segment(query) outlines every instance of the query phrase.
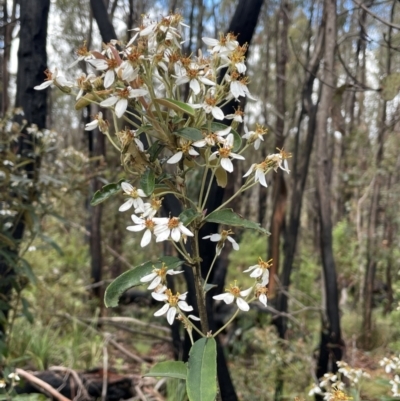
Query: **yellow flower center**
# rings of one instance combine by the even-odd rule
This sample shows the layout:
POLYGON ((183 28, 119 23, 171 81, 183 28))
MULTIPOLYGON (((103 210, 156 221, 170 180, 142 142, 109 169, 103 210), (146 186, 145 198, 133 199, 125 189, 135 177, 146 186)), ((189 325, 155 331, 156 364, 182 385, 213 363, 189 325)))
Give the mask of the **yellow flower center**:
POLYGON ((174 296, 170 289, 169 289, 164 293, 166 294, 168 298, 167 301, 170 305, 171 306, 177 306, 179 299, 180 294, 178 291, 174 296))
POLYGON ((173 217, 169 219, 168 223, 168 227, 169 229, 173 229, 178 227, 180 223, 179 218, 175 217, 173 217))

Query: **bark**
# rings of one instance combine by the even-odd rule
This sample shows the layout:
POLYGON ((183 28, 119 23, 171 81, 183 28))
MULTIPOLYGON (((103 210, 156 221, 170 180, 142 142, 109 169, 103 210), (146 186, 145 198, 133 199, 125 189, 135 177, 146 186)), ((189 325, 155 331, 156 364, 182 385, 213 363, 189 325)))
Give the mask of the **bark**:
MULTIPOLYGON (((382 162, 384 157, 384 145, 386 130, 387 108, 387 101, 382 101, 381 122, 377 140, 377 151, 375 159, 375 167, 376 171, 369 215, 367 237, 367 253, 366 268, 364 284, 363 323, 363 328, 364 332, 361 338, 361 344, 364 348, 368 349, 373 346, 372 335, 372 320, 373 294, 376 271, 379 254, 378 254, 380 238, 378 234, 379 216, 379 203, 381 195, 381 190, 383 183, 383 175, 381 169, 382 162)), ((391 70, 391 55, 392 27, 389 25, 387 43, 388 43, 386 63, 386 74, 390 74, 391 70)), ((391 13, 391 22, 393 22, 395 5, 397 3, 393 2, 391 13)))
MULTIPOLYGON (((20 42, 18 52, 18 61, 16 107, 23 108, 24 116, 20 116, 20 124, 22 119, 26 119, 28 126, 35 124, 41 128, 45 128, 47 111, 46 101, 47 97, 47 91, 35 91, 33 87, 42 83, 45 77, 44 72, 47 67, 46 38, 47 34, 47 22, 50 0, 20 0, 20 42)), ((16 248, 5 250, 9 255, 9 260, 0 255, 0 277, 2 301, 8 303, 11 297, 15 274, 14 266, 10 264, 10 260, 17 262, 18 258, 18 244, 22 240, 25 229, 24 216, 19 216, 11 230, 13 239, 15 240, 16 248)), ((25 169, 29 178, 33 179, 37 178, 39 163, 38 158, 32 158, 34 140, 25 129, 18 143, 17 153, 23 157, 31 158, 32 162, 26 165, 25 169)), ((35 194, 32 190, 28 199, 24 199, 27 207, 33 202, 35 194)), ((5 335, 5 325, 0 321, 0 339, 5 335)), ((5 314, 7 319, 7 310, 5 314)))
POLYGON ((336 34, 336 2, 332 0, 325 0, 324 5, 325 22, 324 43, 324 59, 320 100, 316 119, 317 159, 317 184, 318 210, 320 226, 320 246, 323 269, 326 303, 326 312, 322 322, 317 377, 321 377, 328 371, 337 371, 336 362, 342 359, 342 345, 340 322, 336 269, 333 253, 332 242, 332 229, 329 180, 330 174, 330 165, 328 144, 329 140, 327 123, 330 116, 330 109, 334 92, 335 82, 335 60, 336 34))
MULTIPOLYGON (((314 140, 317 105, 314 105, 312 99, 313 87, 315 79, 320 63, 323 39, 323 21, 319 30, 314 46, 314 52, 310 58, 311 39, 312 31, 313 3, 310 10, 310 22, 307 55, 309 62, 305 69, 306 73, 305 81, 302 93, 302 110, 300 114, 297 126, 297 132, 293 157, 293 165, 291 174, 292 180, 291 209, 285 234, 284 251, 285 256, 280 280, 282 288, 288 291, 290 284, 290 278, 295 256, 300 224, 300 217, 302 208, 303 198, 309 167, 314 140), (302 120, 307 116, 309 121, 305 140, 303 146, 300 146, 300 137, 302 120)), ((287 327, 287 319, 283 314, 274 321, 281 339, 285 339, 287 327)), ((277 309, 284 314, 288 311, 288 298, 284 293, 280 292, 278 296, 277 305, 277 309)))
POLYGON ((99 0, 90 0, 91 8, 93 12, 93 15, 96 21, 99 28, 102 39, 104 43, 109 43, 113 39, 118 39, 114 28, 110 20, 108 15, 106 6, 104 2, 99 0))
MULTIPOLYGON (((285 103, 286 87, 286 66, 288 59, 288 46, 289 10, 289 5, 286 0, 282 0, 280 6, 277 20, 276 35, 276 103, 277 118, 275 130, 275 148, 282 149, 284 144, 285 136, 285 119, 286 107, 285 103)), ((273 175, 273 208, 270 227, 271 234, 269 238, 269 258, 273 258, 273 263, 270 272, 270 279, 268 289, 269 298, 275 298, 275 275, 277 275, 279 270, 281 233, 283 228, 286 208, 287 190, 285 180, 283 175, 283 171, 279 169, 277 173, 273 175)))

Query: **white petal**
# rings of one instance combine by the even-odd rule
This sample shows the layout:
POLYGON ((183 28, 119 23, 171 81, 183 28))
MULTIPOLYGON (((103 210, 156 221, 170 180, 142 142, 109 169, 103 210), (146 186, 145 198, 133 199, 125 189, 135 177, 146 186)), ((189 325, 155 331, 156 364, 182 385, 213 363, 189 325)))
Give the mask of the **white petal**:
POLYGON ((188 236, 194 236, 194 234, 181 223, 180 223, 178 228, 179 228, 180 231, 184 234, 188 236))
POLYGON ((250 277, 255 278, 261 277, 261 276, 263 273, 263 269, 259 267, 257 267, 250 275, 250 277))
POLYGON ((149 92, 145 89, 131 89, 129 92, 129 98, 138 97, 146 96, 148 93, 149 92))
POLYGON ((108 69, 108 63, 103 59, 93 59, 86 61, 93 66, 98 70, 104 70, 108 69))
POLYGON ((235 159, 244 160, 245 160, 244 156, 236 154, 237 153, 232 153, 231 151, 230 156, 231 157, 235 159))
POLYGON ((188 153, 193 156, 197 156, 200 154, 195 150, 196 149, 190 148, 188 152, 188 153))
POLYGON ((264 286, 266 286, 269 282, 269 274, 270 276, 269 270, 265 270, 264 275, 263 273, 261 285, 264 286))
POLYGON ((168 311, 167 316, 167 320, 170 325, 172 325, 174 321, 176 314, 176 307, 171 307, 168 311))
POLYGON ((184 152, 180 151, 178 152, 169 159, 167 161, 168 164, 173 164, 177 163, 182 159, 183 153, 184 152))
POLYGON ((223 300, 226 304, 231 304, 234 300, 235 298, 233 294, 229 293, 224 293, 219 295, 213 296, 213 299, 219 300, 223 300))
POLYGON ((239 296, 236 301, 238 307, 243 311, 248 311, 250 308, 247 302, 241 298, 239 296))
POLYGON ((150 230, 148 229, 147 229, 144 234, 141 241, 141 247, 144 247, 148 245, 151 241, 151 239, 152 235, 150 230))
POLYGON ((250 168, 243 177, 245 177, 249 176, 252 172, 255 166, 256 166, 255 162, 254 164, 252 164, 250 168))
POLYGON ((247 269, 243 271, 244 273, 249 272, 259 267, 259 265, 253 265, 255 266, 251 266, 247 269))
POLYGON ((206 146, 206 141, 204 140, 198 140, 200 141, 193 142, 192 145, 198 147, 202 147, 206 146))
POLYGON ((215 134, 219 136, 224 136, 230 133, 231 129, 230 125, 229 127, 228 127, 225 129, 220 131, 216 131, 215 134))
POLYGON ((216 83, 212 81, 207 78, 203 77, 199 77, 199 80, 203 83, 207 85, 214 86, 216 85, 216 83))
POLYGON ((35 90, 41 90, 46 88, 52 85, 53 84, 53 80, 50 80, 46 81, 39 85, 34 87, 35 90))
POLYGON ((152 294, 151 294, 154 299, 158 301, 165 301, 169 298, 168 297, 165 293, 161 292, 152 292, 152 294))
POLYGON ((89 131, 92 130, 93 130, 98 127, 98 120, 96 119, 91 122, 87 124, 86 123, 85 130, 89 131))
POLYGON ((205 44, 209 46, 212 46, 213 47, 218 45, 219 44, 219 40, 215 39, 216 38, 203 37, 202 39, 205 44))
POLYGON ((104 78, 104 86, 105 88, 109 88, 114 82, 115 78, 115 75, 114 70, 111 69, 107 71, 104 78))
POLYGON ((232 246, 234 250, 239 250, 239 245, 237 243, 232 237, 229 236, 227 237, 228 241, 232 243, 232 246))
MULTIPOLYGON (((162 308, 154 313, 154 316, 161 316, 165 314, 168 310, 170 307, 170 305, 169 304, 165 304, 162 308)), ((154 297, 154 293, 152 293, 153 298, 154 297)))
POLYGON ((145 220, 141 218, 140 218, 134 214, 132 214, 131 217, 132 221, 136 224, 138 225, 142 224, 144 225, 145 220))
POLYGON ((175 242, 179 242, 181 236, 181 232, 178 227, 171 229, 171 237, 175 242))
POLYGON ((251 292, 253 289, 253 287, 251 287, 245 290, 241 291, 240 290, 240 295, 243 297, 247 297, 251 292))
POLYGON ((232 81, 230 85, 230 91, 232 94, 236 99, 240 96, 244 96, 244 94, 240 87, 240 84, 236 81, 232 81))
POLYGON ((228 158, 222 158, 221 160, 221 164, 222 168, 223 168, 228 172, 232 172, 233 170, 233 165, 230 159, 228 158))
POLYGON ((189 85, 192 90, 196 95, 199 94, 201 89, 200 86, 199 82, 195 79, 191 79, 193 80, 190 80, 190 84, 189 85))
POLYGON ((114 104, 118 102, 119 98, 116 96, 112 96, 102 101, 100 104, 103 107, 110 107, 114 105, 114 104))
POLYGON ((157 273, 151 272, 153 273, 149 273, 151 274, 146 275, 140 279, 140 282, 147 282, 151 281, 155 278, 157 277, 157 273))
POLYGON ((224 119, 224 115, 222 111, 219 107, 213 107, 212 110, 212 114, 214 118, 218 120, 222 120, 224 119))
POLYGON ((123 212, 131 208, 133 204, 133 199, 131 198, 129 199, 125 202, 125 203, 120 206, 119 211, 122 212, 123 212))
POLYGON ((194 315, 190 314, 189 316, 188 314, 188 318, 189 318, 195 321, 199 321, 202 320, 198 317, 194 315))
POLYGON ((256 175, 261 185, 265 187, 268 187, 265 176, 263 173, 259 174, 256 173, 256 175))
POLYGON ((161 241, 167 240, 170 234, 170 230, 168 229, 164 231, 158 234, 158 236, 156 233, 156 242, 163 242, 161 241))
MULTIPOLYGON (((184 271, 177 271, 170 269, 172 270, 168 270, 166 273, 166 274, 171 275, 175 275, 184 273, 184 271)), ((180 299, 184 299, 186 298, 181 298, 183 294, 180 297, 180 299)))
POLYGON ((210 240, 213 242, 218 242, 221 238, 221 234, 216 233, 218 234, 213 234, 210 236, 210 240))
POLYGON ((139 232, 146 228, 147 227, 143 224, 139 225, 133 226, 129 226, 128 225, 127 230, 134 232, 139 232))
POLYGON ((134 187, 130 184, 126 182, 122 182, 121 185, 121 187, 125 193, 130 194, 134 187))
POLYGON ((178 305, 180 309, 184 311, 189 312, 193 311, 193 307, 188 305, 186 301, 178 301, 178 305))
MULTIPOLYGON (((150 284, 148 287, 149 290, 151 290, 155 289, 161 284, 162 280, 161 276, 157 276, 150 284)), ((162 293, 156 292, 156 294, 161 294, 165 295, 166 298, 161 298, 159 299, 153 296, 154 299, 161 300, 166 300, 167 298, 167 296, 166 295, 162 293)))
POLYGON ((120 118, 125 112, 127 108, 128 104, 128 100, 124 98, 120 98, 122 99, 119 99, 115 107, 115 113, 118 118, 120 118))
POLYGON ((259 297, 259 301, 266 307, 267 307, 267 296, 265 294, 261 294, 259 297))

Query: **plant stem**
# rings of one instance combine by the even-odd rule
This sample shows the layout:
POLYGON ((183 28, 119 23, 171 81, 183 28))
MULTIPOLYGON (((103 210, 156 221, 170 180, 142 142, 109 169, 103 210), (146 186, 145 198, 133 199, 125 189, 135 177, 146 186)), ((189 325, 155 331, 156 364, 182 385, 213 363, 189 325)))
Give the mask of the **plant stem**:
POLYGON ((213 337, 215 337, 227 327, 236 317, 240 310, 238 307, 237 310, 235 312, 227 322, 225 325, 224 325, 218 330, 213 334, 213 337))
POLYGON ((216 260, 218 256, 218 254, 216 253, 210 267, 204 282, 203 289, 204 292, 205 290, 205 288, 207 283, 213 267, 216 260))
POLYGON ((201 320, 201 326, 203 333, 208 333, 209 329, 207 313, 206 308, 205 294, 203 288, 202 278, 201 271, 201 260, 199 252, 199 238, 198 236, 199 230, 197 227, 194 231, 193 246, 193 258, 195 262, 193 269, 194 277, 194 281, 196 292, 197 304, 199 312, 199 316, 201 320))

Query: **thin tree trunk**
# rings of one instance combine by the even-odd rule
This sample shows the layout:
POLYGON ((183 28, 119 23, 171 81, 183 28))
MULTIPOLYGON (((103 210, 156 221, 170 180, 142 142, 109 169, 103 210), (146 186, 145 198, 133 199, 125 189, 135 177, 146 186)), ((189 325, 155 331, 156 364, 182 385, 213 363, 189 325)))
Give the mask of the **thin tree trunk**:
MULTIPOLYGON (((367 254, 366 269, 364 285, 364 289, 363 328, 364 332, 361 343, 365 349, 369 349, 372 345, 371 337, 372 335, 372 319, 373 297, 373 291, 378 258, 379 240, 378 230, 379 218, 379 205, 381 190, 383 183, 383 178, 381 168, 382 162, 384 155, 384 145, 386 130, 387 108, 387 100, 382 101, 382 110, 381 125, 378 134, 377 143, 378 147, 376 155, 375 164, 376 173, 374 183, 368 223, 367 254)), ((389 75, 391 71, 391 57, 392 27, 389 25, 387 40, 388 45, 386 63, 386 74, 389 75)), ((397 3, 394 1, 392 6, 390 22, 393 22, 395 5, 397 3)))
POLYGON ((330 198, 330 165, 328 145, 329 139, 327 126, 335 85, 335 60, 336 34, 336 0, 324 0, 325 23, 324 46, 324 58, 321 94, 316 120, 317 158, 317 184, 318 210, 320 225, 320 245, 325 287, 326 305, 326 314, 323 318, 321 330, 321 338, 317 373, 317 377, 321 377, 328 371, 337 371, 336 362, 342 359, 342 345, 341 334, 336 269, 333 253, 332 242, 332 228, 330 198))
MULTIPOLYGON (((45 77, 44 72, 47 67, 46 41, 47 35, 47 23, 50 0, 20 0, 20 39, 18 53, 17 89, 15 106, 23 109, 24 115, 19 117, 21 124, 23 119, 27 121, 26 128, 35 123, 41 129, 45 128, 47 111, 47 91, 37 91, 33 88, 42 83, 45 77)), ((18 262, 18 245, 24 234, 25 228, 24 216, 19 215, 10 231, 17 247, 9 250, 9 260, 0 255, 0 281, 1 287, 0 291, 2 301, 8 303, 12 294, 13 277, 15 276, 14 266, 10 264, 10 260, 18 262)), ((24 166, 29 179, 37 180, 40 161, 37 157, 32 160, 32 152, 35 139, 24 129, 18 143, 17 153, 26 159, 31 157, 32 162, 24 166)), ((0 340, 5 334, 5 323, 0 320, 0 340)), ((32 188, 31 198, 24 200, 28 208, 35 195, 32 188)), ((8 311, 4 312, 6 319, 8 311)))
MULTIPOLYGON (((289 5, 286 0, 282 0, 280 6, 276 27, 276 104, 277 118, 275 130, 275 148, 282 149, 284 144, 285 115, 286 111, 285 99, 286 89, 286 66, 288 59, 288 39, 289 17, 289 5)), ((275 275, 277 275, 279 270, 280 254, 280 245, 281 233, 284 222, 286 208, 287 192, 286 184, 283 175, 283 171, 279 170, 273 177, 273 208, 270 227, 271 234, 269 238, 269 255, 273 260, 270 272, 269 290, 268 293, 270 298, 275 298, 275 275)))

